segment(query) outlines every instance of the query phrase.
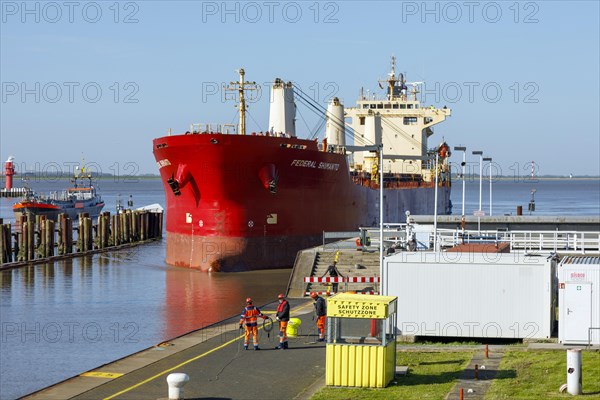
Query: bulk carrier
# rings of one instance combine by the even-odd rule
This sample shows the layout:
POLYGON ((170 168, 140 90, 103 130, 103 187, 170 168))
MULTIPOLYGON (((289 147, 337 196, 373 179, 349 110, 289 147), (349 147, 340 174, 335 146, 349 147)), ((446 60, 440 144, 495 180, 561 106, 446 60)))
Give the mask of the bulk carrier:
POLYGON ((365 95, 362 90, 355 107, 345 108, 338 98, 334 98, 325 110, 326 134, 322 141, 297 138, 296 133, 294 95, 303 95, 290 84, 277 79, 271 88, 269 127, 263 132, 245 134, 245 92, 256 88, 256 83, 245 81, 244 69, 240 70, 240 81, 231 83, 227 89, 235 91, 239 99, 240 125, 193 124, 187 133, 156 138, 153 142, 153 151, 166 192, 166 262, 172 265, 195 268, 205 271, 239 271, 292 266, 297 251, 321 243, 323 231, 356 231, 361 226, 373 226, 379 223, 380 169, 383 165, 384 222, 403 222, 407 209, 413 214, 434 214, 435 184, 437 183, 438 214, 449 214, 451 210, 450 192, 451 186, 448 164, 449 148, 446 142, 429 151, 428 139, 433 133, 432 127, 450 117, 451 109, 422 106, 417 99, 418 83, 407 83, 402 73, 396 74, 394 57, 391 72, 379 85, 386 90, 383 96, 365 95))

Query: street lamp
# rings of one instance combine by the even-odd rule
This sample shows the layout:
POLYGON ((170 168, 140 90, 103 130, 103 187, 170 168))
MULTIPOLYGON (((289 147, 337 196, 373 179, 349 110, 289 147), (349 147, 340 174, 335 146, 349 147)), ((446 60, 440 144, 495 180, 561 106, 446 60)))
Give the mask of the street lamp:
POLYGON ((480 158, 479 167, 479 209, 477 210, 481 211, 482 209, 482 170, 483 152, 481 151, 472 151, 473 156, 474 155, 479 155, 480 158))
POLYGON ((479 166, 479 207, 477 213, 476 213, 478 217, 478 232, 480 232, 481 231, 480 220, 482 212, 482 160, 483 152, 481 151, 472 151, 473 156, 474 155, 479 155, 480 159, 479 166))
POLYGON ((437 223, 438 201, 438 185, 439 167, 438 162, 439 164, 439 149, 436 148, 435 161, 435 180, 434 203, 434 239, 433 243, 434 251, 438 251, 437 246, 437 223))
POLYGON ((465 177, 466 155, 466 147, 462 146, 455 146, 454 149, 456 151, 462 151, 463 153, 463 160, 461 164, 462 168, 462 215, 464 218, 465 214, 465 177))
POLYGON ((489 170, 489 206, 490 208, 489 215, 492 216, 492 162, 492 158, 490 157, 486 157, 482 160, 489 162, 489 166, 488 164, 489 170))

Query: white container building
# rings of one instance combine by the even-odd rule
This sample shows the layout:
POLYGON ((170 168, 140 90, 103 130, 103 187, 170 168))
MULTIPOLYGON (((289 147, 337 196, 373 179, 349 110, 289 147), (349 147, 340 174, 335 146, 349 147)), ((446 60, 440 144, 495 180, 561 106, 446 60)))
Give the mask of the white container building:
POLYGON ((530 338, 541 339, 550 338, 554 325, 557 302, 556 260, 548 255, 532 256, 519 253, 457 253, 424 251, 413 253, 403 252, 385 259, 385 275, 388 279, 387 295, 398 296, 398 334, 406 336, 466 337, 477 338, 530 338))
POLYGON ((558 267, 559 289, 559 342, 566 344, 587 344, 600 345, 600 256, 577 255, 575 256, 566 256, 562 258, 558 267))

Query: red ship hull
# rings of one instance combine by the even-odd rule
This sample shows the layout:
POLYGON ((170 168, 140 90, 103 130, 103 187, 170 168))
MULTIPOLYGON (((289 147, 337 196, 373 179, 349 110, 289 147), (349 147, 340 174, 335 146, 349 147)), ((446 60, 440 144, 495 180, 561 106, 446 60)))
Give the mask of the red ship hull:
MULTIPOLYGON (((352 231, 361 226, 372 226, 376 221, 377 205, 374 199, 378 191, 354 183, 350 175, 345 155, 319 151, 316 141, 292 138, 244 135, 206 134, 188 134, 154 139, 154 153, 165 188, 166 196, 167 263, 209 271, 238 271, 292 266, 297 251, 321 243, 323 231, 352 231)), ((386 202, 393 210, 388 208, 386 220, 397 221, 407 208, 414 213, 433 213, 433 188, 425 187, 386 189, 386 202)), ((440 214, 448 210, 450 187, 444 187, 440 196, 440 214)))

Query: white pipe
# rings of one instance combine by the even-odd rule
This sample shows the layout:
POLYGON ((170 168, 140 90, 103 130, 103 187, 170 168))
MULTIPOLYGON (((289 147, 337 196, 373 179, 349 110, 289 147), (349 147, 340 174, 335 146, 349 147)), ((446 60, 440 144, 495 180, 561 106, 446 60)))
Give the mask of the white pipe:
POLYGON ((581 349, 571 349, 567 351, 567 390, 569 394, 574 395, 582 395, 582 356, 581 349))

